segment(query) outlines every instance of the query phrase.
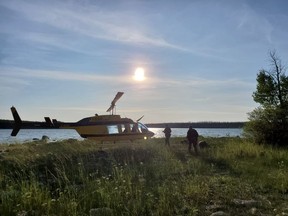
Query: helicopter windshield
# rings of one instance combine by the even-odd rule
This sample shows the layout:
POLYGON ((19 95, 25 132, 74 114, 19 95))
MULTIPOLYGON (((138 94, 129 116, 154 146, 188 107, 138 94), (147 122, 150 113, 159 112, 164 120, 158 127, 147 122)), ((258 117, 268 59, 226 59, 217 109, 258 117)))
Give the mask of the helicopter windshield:
POLYGON ((138 123, 138 128, 141 133, 145 133, 148 132, 148 128, 143 124, 139 122, 138 123))

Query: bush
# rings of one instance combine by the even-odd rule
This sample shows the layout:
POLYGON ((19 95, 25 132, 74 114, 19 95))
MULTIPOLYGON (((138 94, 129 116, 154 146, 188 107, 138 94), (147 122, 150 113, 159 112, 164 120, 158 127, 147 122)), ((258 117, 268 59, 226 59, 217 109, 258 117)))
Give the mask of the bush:
POLYGON ((286 120, 281 116, 285 115, 285 110, 283 111, 279 109, 269 109, 257 108, 249 114, 249 122, 246 123, 244 129, 244 135, 259 144, 271 144, 275 146, 286 146, 288 138, 288 129, 286 120))

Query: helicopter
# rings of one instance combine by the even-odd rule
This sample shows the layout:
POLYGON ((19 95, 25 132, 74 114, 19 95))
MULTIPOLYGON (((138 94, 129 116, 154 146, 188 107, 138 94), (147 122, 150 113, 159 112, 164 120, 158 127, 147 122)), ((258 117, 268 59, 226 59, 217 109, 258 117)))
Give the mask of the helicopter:
MULTIPOLYGON (((153 137, 154 133, 148 129, 148 127, 140 122, 140 121, 144 116, 135 121, 131 119, 126 117, 122 118, 121 116, 116 114, 116 103, 122 96, 125 92, 118 92, 115 97, 112 101, 110 107, 105 111, 111 113, 108 115, 100 115, 96 114, 93 116, 87 117, 82 119, 77 122, 69 123, 57 121, 56 119, 52 119, 52 120, 48 117, 44 117, 45 121, 45 128, 75 129, 82 138, 92 139, 99 141, 110 141, 129 140, 131 141, 139 139, 147 139, 153 137)), ((17 134, 21 128, 23 123, 15 107, 12 105, 11 110, 14 120, 14 127, 11 136, 17 136, 17 134)))

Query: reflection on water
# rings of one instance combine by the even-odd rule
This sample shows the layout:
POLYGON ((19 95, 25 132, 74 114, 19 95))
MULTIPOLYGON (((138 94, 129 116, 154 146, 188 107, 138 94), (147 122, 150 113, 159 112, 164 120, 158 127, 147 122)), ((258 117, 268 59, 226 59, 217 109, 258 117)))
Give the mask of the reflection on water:
MULTIPOLYGON (((242 135, 243 129, 241 128, 194 128, 198 131, 199 135, 206 137, 237 137, 237 136, 241 137, 242 135)), ((174 137, 186 137, 186 136, 188 129, 184 128, 171 128, 172 132, 171 136, 174 137)), ((148 129, 155 133, 155 137, 164 137, 164 133, 163 132, 164 128, 150 128, 148 129)))
MULTIPOLYGON (((61 140, 68 139, 72 138, 73 139, 83 140, 75 130, 71 129, 21 129, 16 137, 11 137, 10 134, 12 130, 10 129, 0 129, 0 143, 20 143, 33 140, 34 139, 41 139, 44 134, 49 137, 51 141, 61 140)), ((209 137, 223 137, 227 136, 231 137, 242 136, 242 129, 240 128, 196 128, 200 136, 209 137)), ((184 128, 172 128, 172 137, 185 137, 188 129, 184 128)), ((163 132, 164 128, 150 128, 148 129, 155 133, 155 138, 160 138, 165 136, 163 132)))
POLYGON ((76 139, 83 140, 75 130, 71 129, 21 129, 17 135, 16 137, 9 136, 12 130, 10 129, 0 129, 0 143, 20 143, 33 140, 34 139, 41 139, 43 135, 45 135, 49 137, 51 141, 54 141, 68 139, 76 139))

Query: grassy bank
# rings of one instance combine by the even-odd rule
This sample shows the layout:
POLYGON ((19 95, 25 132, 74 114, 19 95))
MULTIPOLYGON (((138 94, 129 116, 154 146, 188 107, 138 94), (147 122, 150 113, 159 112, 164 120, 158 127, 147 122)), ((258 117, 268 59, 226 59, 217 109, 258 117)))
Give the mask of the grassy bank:
POLYGON ((288 150, 279 150, 252 144, 240 138, 205 138, 211 147, 201 150, 200 155, 188 154, 186 145, 181 143, 182 138, 173 138, 170 148, 164 147, 164 139, 156 139, 135 143, 97 144, 90 141, 78 141, 70 140, 53 143, 47 143, 37 142, 21 144, 0 145, 0 215, 165 215, 237 215, 288 215, 288 150))

